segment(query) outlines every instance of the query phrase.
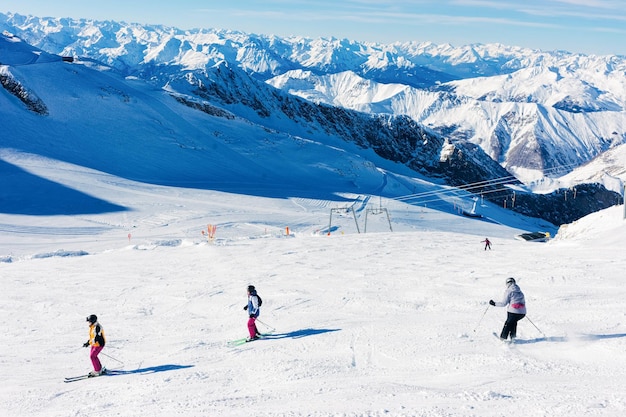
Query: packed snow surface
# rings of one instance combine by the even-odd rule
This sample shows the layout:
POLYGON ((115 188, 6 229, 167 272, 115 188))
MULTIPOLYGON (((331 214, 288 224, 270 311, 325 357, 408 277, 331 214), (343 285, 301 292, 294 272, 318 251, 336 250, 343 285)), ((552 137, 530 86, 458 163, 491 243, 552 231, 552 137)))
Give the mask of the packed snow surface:
MULTIPOLYGON (((532 243, 514 238, 525 229, 485 221, 383 199, 371 211, 361 210, 356 217, 331 209, 345 206, 344 201, 268 197, 144 184, 73 166, 24 161, 22 167, 125 209, 67 216, 0 214, 0 333, 4 336, 0 348, 0 414, 5 417, 100 416, 514 416, 623 416, 626 412, 626 332, 624 270, 625 223, 620 205, 570 224, 547 243, 532 243), (507 312, 488 305, 490 299, 500 300, 509 276, 514 276, 527 297, 528 317, 519 323, 517 344, 506 344, 492 334, 501 330, 507 312), (81 347, 89 336, 85 316, 96 313, 108 339, 100 359, 116 374, 66 384, 63 378, 91 371, 88 350, 81 347), (246 286, 254 283, 263 299, 258 329, 272 334, 261 340, 234 347, 227 342, 247 335, 246 286), (493 242, 492 250, 483 250, 485 236, 493 242), (208 225, 218 226, 211 240, 208 225)), ((46 202, 54 205, 55 194, 48 194, 46 202)))

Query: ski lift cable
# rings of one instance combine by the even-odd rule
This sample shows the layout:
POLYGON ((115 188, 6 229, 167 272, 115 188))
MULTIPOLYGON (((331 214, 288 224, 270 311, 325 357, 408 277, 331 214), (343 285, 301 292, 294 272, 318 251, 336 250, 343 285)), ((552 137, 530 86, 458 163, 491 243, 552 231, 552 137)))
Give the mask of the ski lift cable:
MULTIPOLYGON (((447 196, 439 195, 433 195, 428 197, 431 197, 427 199, 421 199, 416 197, 414 200, 418 200, 420 204, 425 204, 442 201, 441 200, 447 196)), ((503 191, 509 191, 509 189, 505 187, 504 187, 496 189, 487 191, 486 191, 482 194, 485 195, 503 191)), ((404 202, 409 202, 414 201, 412 200, 404 200, 404 202)), ((452 197, 454 196, 448 195, 448 197, 452 197)))
POLYGON ((451 194, 458 194, 462 191, 468 191, 486 186, 493 186, 505 184, 510 184, 514 181, 507 179, 503 179, 500 181, 485 182, 483 181, 472 184, 468 184, 461 186, 435 190, 422 193, 419 193, 403 196, 393 198, 393 200, 401 201, 410 200, 417 198, 421 198, 431 196, 439 196, 451 194), (478 185, 480 184, 486 184, 484 185, 478 185))
MULTIPOLYGON (((397 197, 393 198, 393 200, 402 201, 411 200, 431 196, 440 196, 450 194, 458 193, 459 190, 468 191, 487 186, 492 186, 506 184, 510 184, 519 180, 513 176, 508 176, 466 184, 458 187, 452 187, 444 189, 441 189, 397 197)), ((562 165, 550 168, 544 171, 544 173, 548 174, 556 172, 561 172, 568 168, 575 167, 575 164, 570 164, 568 165, 562 165)), ((507 190, 505 189, 507 188, 495 190, 498 191, 507 190)))

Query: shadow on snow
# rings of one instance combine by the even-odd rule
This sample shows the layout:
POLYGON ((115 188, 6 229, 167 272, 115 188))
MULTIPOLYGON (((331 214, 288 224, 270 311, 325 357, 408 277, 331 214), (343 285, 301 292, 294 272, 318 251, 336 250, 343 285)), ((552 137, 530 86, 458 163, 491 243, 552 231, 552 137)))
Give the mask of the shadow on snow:
POLYGON ((168 364, 166 365, 162 365, 131 370, 110 370, 107 374, 114 375, 122 375, 143 374, 163 372, 184 369, 193 367, 195 365, 180 365, 168 364))
POLYGON ((126 211, 127 208, 99 199, 84 193, 32 174, 12 164, 0 160, 0 175, 3 185, 0 189, 0 213, 27 215, 63 215, 94 214, 112 212, 126 211))
POLYGON ((621 338, 626 337, 626 333, 619 333, 617 334, 603 334, 597 335, 589 334, 585 334, 580 337, 580 339, 585 340, 599 340, 608 339, 621 338))
POLYGON ((265 339, 285 339, 289 338, 294 339, 311 336, 317 335, 325 333, 334 332, 341 330, 342 329, 314 329, 310 328, 308 329, 304 329, 298 330, 291 332, 274 334, 266 336, 265 339))

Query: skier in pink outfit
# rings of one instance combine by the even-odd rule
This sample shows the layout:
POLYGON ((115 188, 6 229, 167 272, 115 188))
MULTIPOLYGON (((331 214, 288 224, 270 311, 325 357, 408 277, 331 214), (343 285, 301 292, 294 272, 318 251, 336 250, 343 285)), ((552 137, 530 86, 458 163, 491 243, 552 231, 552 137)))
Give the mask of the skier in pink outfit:
POLYGON ((103 328, 98 322, 97 316, 92 314, 85 319, 89 324, 89 340, 82 345, 85 347, 90 347, 90 357, 94 370, 89 373, 90 376, 98 376, 106 373, 106 369, 102 365, 98 357, 98 356, 104 347, 106 342, 103 328))
POLYGON ((248 313, 249 317, 247 325, 249 332, 249 336, 248 340, 255 340, 259 338, 260 334, 256 326, 255 322, 260 313, 261 299, 258 295, 256 290, 253 285, 249 285, 247 289, 248 299, 248 303, 244 308, 248 313))

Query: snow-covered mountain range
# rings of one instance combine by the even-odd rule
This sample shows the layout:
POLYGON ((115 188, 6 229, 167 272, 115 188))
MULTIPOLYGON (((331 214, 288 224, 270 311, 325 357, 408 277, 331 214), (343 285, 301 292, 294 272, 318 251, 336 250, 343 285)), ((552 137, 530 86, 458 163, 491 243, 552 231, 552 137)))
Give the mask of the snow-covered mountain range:
MULTIPOLYGON (((624 159, 603 157, 606 151, 618 156, 626 141, 626 59, 617 56, 599 57, 559 52, 545 52, 498 45, 476 45, 457 47, 427 43, 370 44, 334 39, 282 38, 211 29, 185 31, 162 26, 149 26, 119 22, 30 17, 0 13, 0 28, 8 39, 19 39, 52 55, 37 52, 37 63, 69 56, 83 64, 63 71, 94 77, 88 68, 105 75, 110 81, 94 80, 92 99, 107 97, 131 104, 142 102, 117 127, 105 119, 95 122, 102 129, 138 136, 146 120, 160 120, 159 132, 182 149, 205 149, 209 145, 199 142, 198 136, 223 137, 229 147, 239 140, 231 125, 250 126, 271 136, 272 144, 295 141, 333 146, 350 153, 362 163, 379 167, 398 162, 416 173, 457 185, 505 178, 512 173, 528 187, 546 192, 584 182, 601 182, 613 191, 622 192, 624 159), (195 121, 192 127, 180 127, 181 107, 170 104, 170 100, 218 118, 221 127, 195 121), (148 82, 160 98, 154 103, 132 90, 139 82, 148 82), (588 176, 577 174, 576 168, 592 160, 597 170, 588 176), (372 149, 378 159, 372 163, 372 149)), ((51 103, 59 103, 58 111, 68 112, 68 100, 83 98, 83 93, 67 87, 32 84, 36 72, 24 68, 26 58, 13 54, 0 55, 5 85, 35 114, 49 114, 51 103)), ((286 176, 279 167, 268 167, 252 157, 244 162, 258 164, 261 178, 297 184, 292 171, 286 176)), ((130 178, 157 178, 164 183, 173 168, 151 170, 144 163, 125 174, 130 178)), ((192 181, 207 182, 206 177, 199 178, 191 164, 174 170, 192 181)), ((123 149, 106 149, 120 159, 123 170, 129 170, 123 149)), ((85 159, 65 137, 66 152, 85 159)), ((41 117, 22 119, 24 130, 34 121, 41 125, 41 117)), ((346 182, 357 185, 358 172, 351 170, 346 182)), ((248 143, 241 146, 251 155, 260 151, 248 143)), ((236 163, 227 165, 235 176, 236 163)), ((64 130, 71 137, 71 127, 64 130)))
POLYGON ((468 140, 480 146, 487 154, 521 179, 528 182, 547 176, 558 176, 612 148, 623 144, 626 124, 624 65, 620 80, 616 71, 598 77, 595 85, 588 82, 583 71, 561 75, 562 70, 542 64, 538 67, 521 69, 510 74, 456 80, 426 89, 420 89, 404 84, 382 84, 362 77, 351 71, 327 75, 315 75, 312 71, 294 70, 270 79, 269 83, 306 99, 368 112, 409 115, 414 120, 452 139, 468 140), (608 89, 612 83, 618 88, 608 89))
POLYGON ((283 38, 212 29, 184 31, 169 27, 83 20, 26 17, 15 14, 0 15, 0 27, 51 53, 95 59, 128 74, 151 79, 164 87, 179 71, 202 71, 222 62, 237 66, 256 78, 310 100, 367 112, 408 115, 416 121, 452 139, 468 140, 482 148, 488 155, 522 180, 527 182, 565 174, 608 150, 626 142, 626 58, 618 56, 590 56, 559 51, 547 52, 496 44, 455 47, 424 42, 399 43, 386 45, 334 39, 283 38))

